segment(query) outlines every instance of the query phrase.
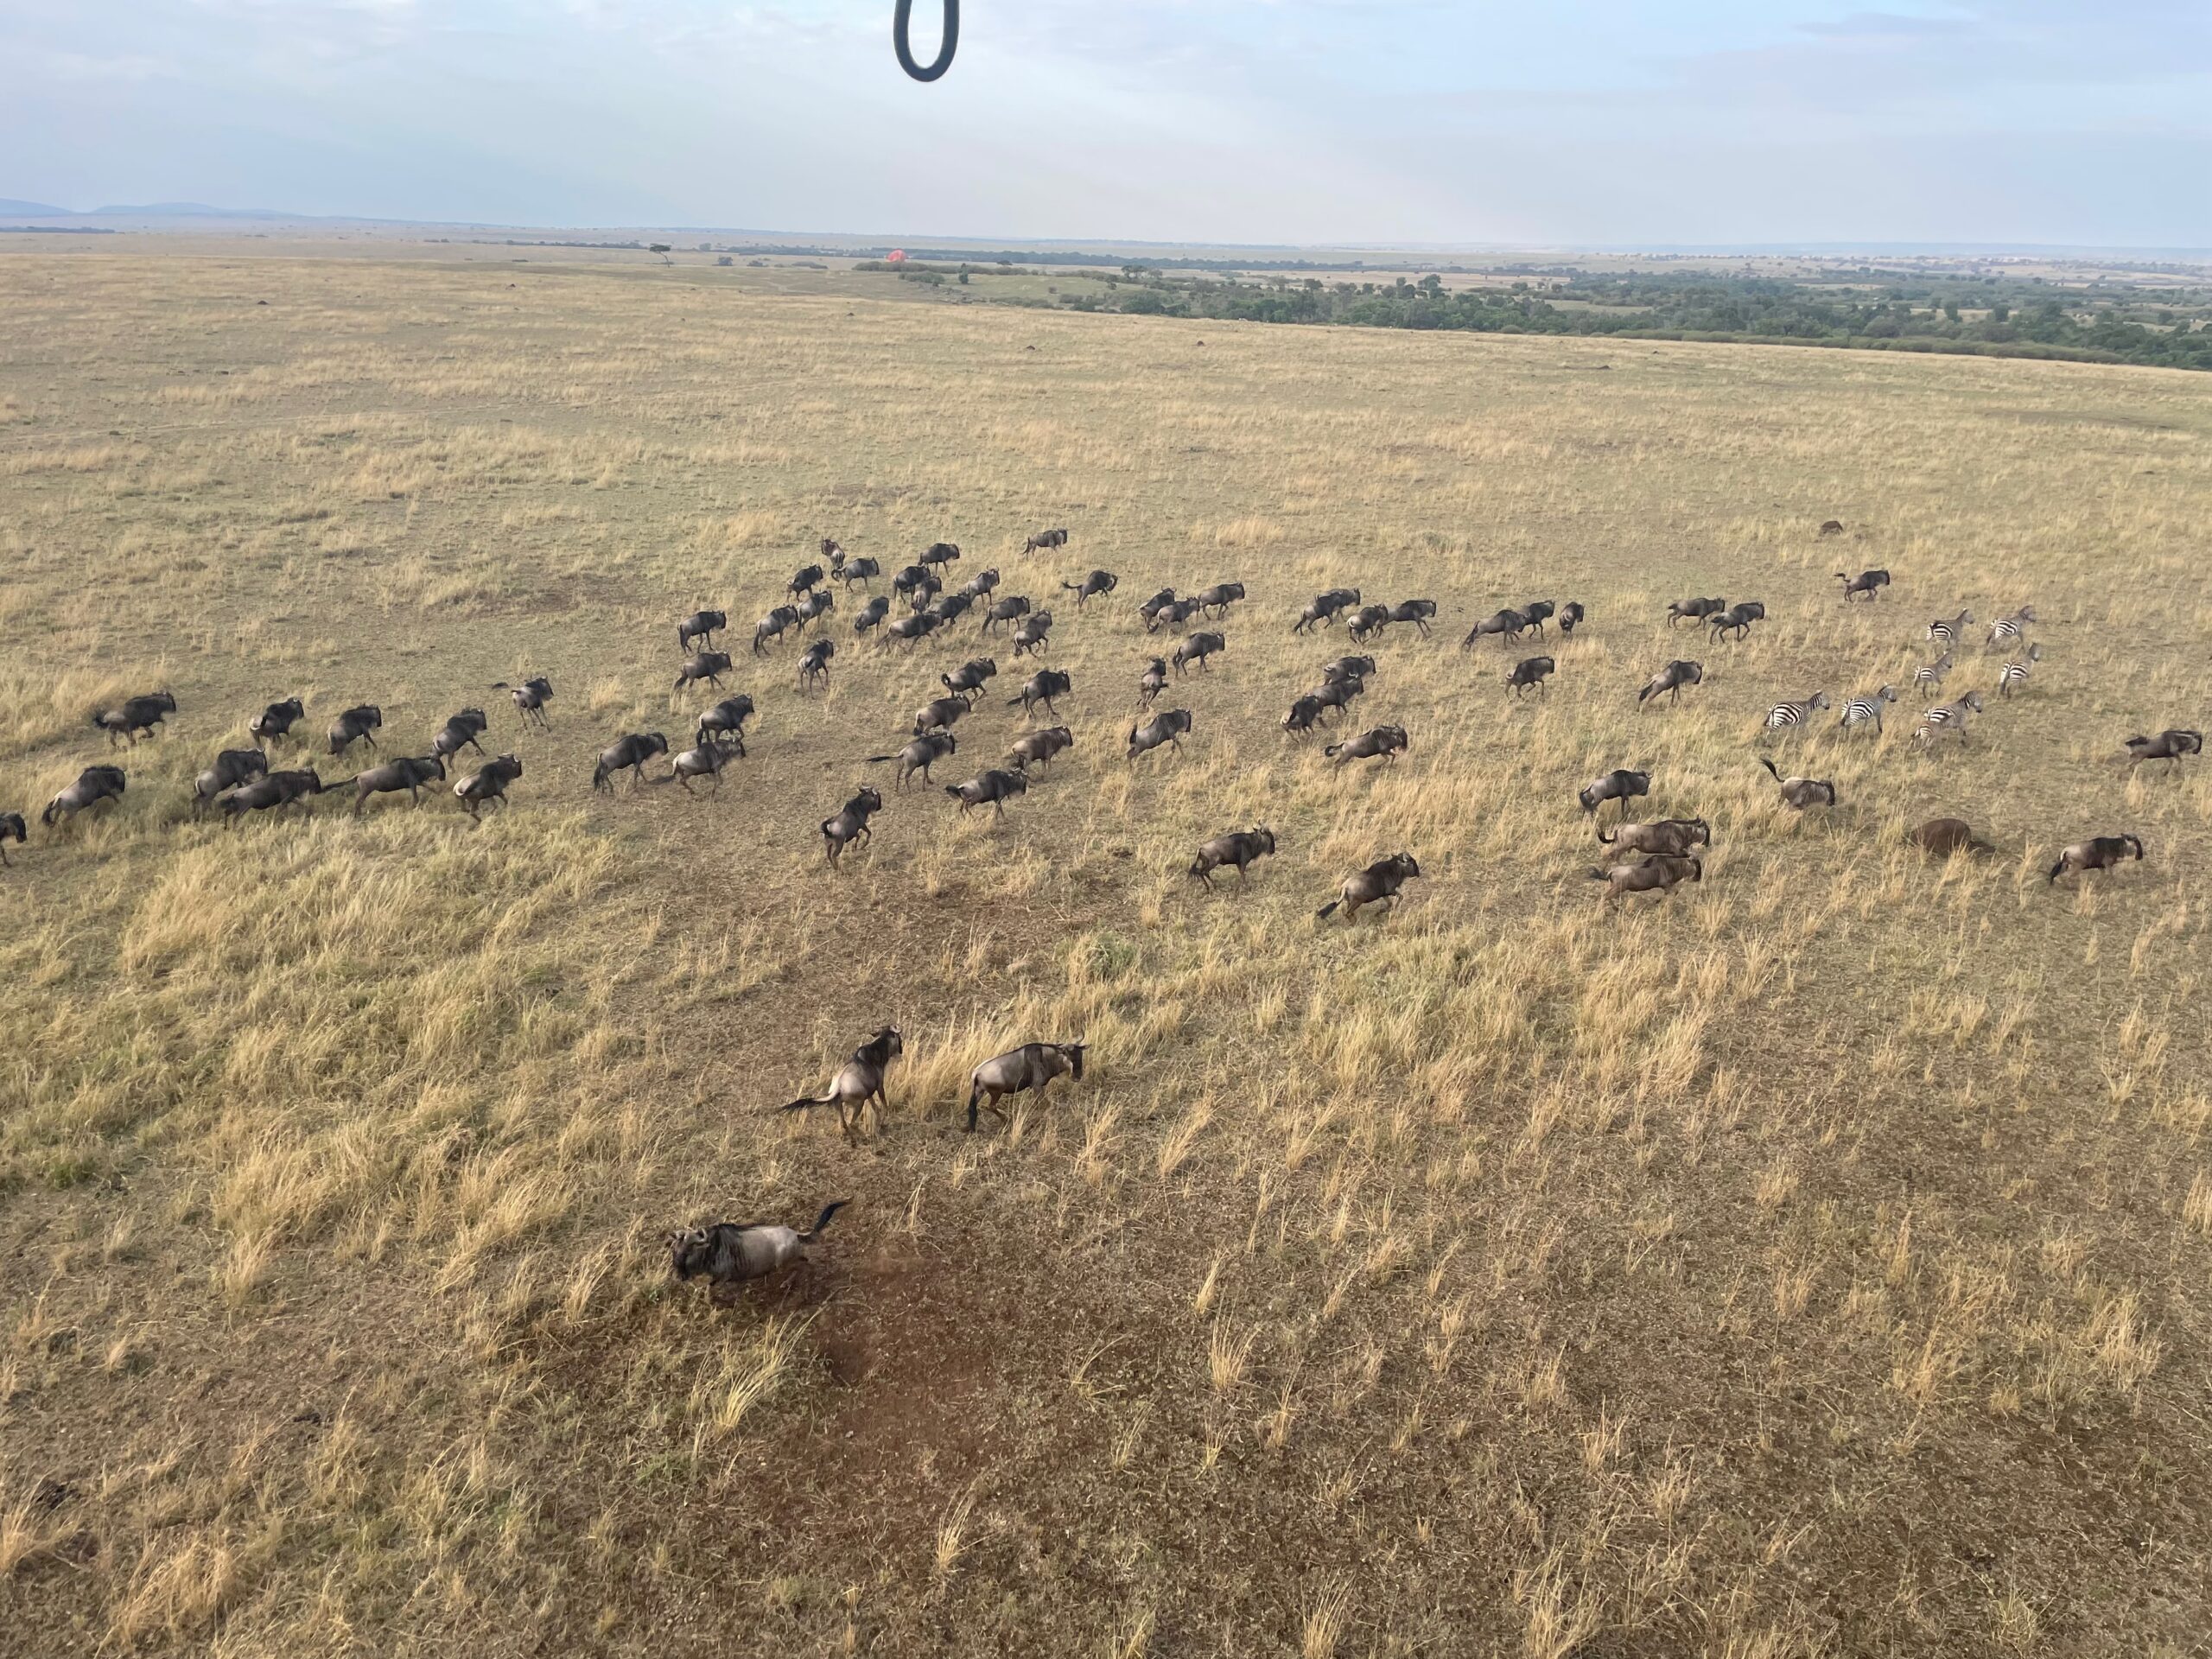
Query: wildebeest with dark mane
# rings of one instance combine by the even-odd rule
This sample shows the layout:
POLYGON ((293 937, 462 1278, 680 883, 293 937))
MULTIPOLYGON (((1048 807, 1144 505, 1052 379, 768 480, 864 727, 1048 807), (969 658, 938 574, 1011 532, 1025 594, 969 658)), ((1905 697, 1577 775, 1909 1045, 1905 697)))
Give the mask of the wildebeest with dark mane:
POLYGON ((126 791, 127 780, 124 767, 112 765, 99 765, 83 769, 77 780, 50 798, 41 815, 41 825, 49 828, 102 801, 119 799, 126 791))
POLYGON ((112 708, 93 711, 90 720, 93 727, 106 732, 111 747, 118 736, 126 738, 132 747, 142 735, 154 737, 166 714, 176 711, 175 697, 167 690, 131 697, 112 708))

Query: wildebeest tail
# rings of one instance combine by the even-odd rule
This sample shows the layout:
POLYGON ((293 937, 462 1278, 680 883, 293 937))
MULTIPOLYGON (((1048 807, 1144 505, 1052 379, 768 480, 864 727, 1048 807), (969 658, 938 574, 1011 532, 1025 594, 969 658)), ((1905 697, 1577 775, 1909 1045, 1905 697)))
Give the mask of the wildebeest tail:
POLYGON ((818 1097, 802 1097, 777 1109, 781 1113, 790 1113, 814 1107, 829 1105, 835 1103, 835 1093, 818 1097))
POLYGON ((1611 845, 1618 842, 1618 832, 1615 836, 1608 837, 1604 833, 1601 827, 1597 830, 1597 838, 1601 843, 1611 845))
POLYGON ((894 754, 880 754, 864 758, 868 763, 880 763, 895 760, 899 757, 894 754))
POLYGON ((2050 868, 2047 874, 2047 883, 2055 881, 2058 875, 2063 873, 2066 862, 2063 855, 2050 868))
POLYGON ((801 1240, 810 1241, 824 1230, 836 1213, 849 1204, 850 1200, 838 1200, 828 1204, 820 1212, 812 1226, 800 1235, 801 1240))
POLYGON ((1324 749, 1325 757, 1333 757, 1337 755, 1344 746, 1340 744, 1326 745, 1324 749))
POLYGON ((1782 776, 1770 758, 1761 757, 1761 763, 1778 782, 1782 780, 1782 776))
POLYGON ((1339 908, 1342 900, 1332 900, 1316 912, 1317 918, 1325 919, 1339 908))

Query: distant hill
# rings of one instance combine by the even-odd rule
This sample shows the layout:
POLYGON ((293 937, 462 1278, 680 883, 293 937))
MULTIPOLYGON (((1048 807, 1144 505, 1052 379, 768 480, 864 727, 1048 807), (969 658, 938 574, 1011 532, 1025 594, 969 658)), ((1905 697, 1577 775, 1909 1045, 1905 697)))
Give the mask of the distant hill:
POLYGON ((214 218, 240 219, 286 219, 310 217, 264 209, 235 209, 187 201, 131 205, 105 205, 94 209, 86 216, 180 218, 214 218))
POLYGON ((0 217, 24 218, 73 217, 73 210, 51 205, 9 198, 0 198, 0 217))

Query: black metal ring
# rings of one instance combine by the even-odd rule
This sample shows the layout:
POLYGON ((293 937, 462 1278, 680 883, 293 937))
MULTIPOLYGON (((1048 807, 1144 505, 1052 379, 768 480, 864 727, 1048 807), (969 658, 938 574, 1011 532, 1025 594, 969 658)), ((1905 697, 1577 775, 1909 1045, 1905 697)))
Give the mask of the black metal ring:
POLYGON ((901 68, 915 80, 926 83, 940 78, 951 66, 957 41, 959 16, 958 0, 943 0, 943 29, 938 57, 926 66, 917 62, 909 43, 910 19, 912 0, 896 0, 893 26, 894 48, 901 68))

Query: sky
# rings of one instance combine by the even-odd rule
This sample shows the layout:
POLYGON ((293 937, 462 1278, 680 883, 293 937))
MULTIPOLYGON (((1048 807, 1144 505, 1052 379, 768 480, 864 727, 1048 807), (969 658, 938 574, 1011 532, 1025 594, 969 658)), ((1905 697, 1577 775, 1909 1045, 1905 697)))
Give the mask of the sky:
MULTIPOLYGON (((1882 10, 1812 0, 967 0, 957 64, 934 86, 906 81, 890 51, 891 0, 0 0, 0 195, 73 207, 179 200, 333 215, 541 226, 694 226, 823 232, 1255 244, 1634 246, 1929 242, 2129 247, 2212 247, 2212 0, 1898 0, 1882 10)), ((915 0, 921 55, 933 50, 938 0, 915 0)))

